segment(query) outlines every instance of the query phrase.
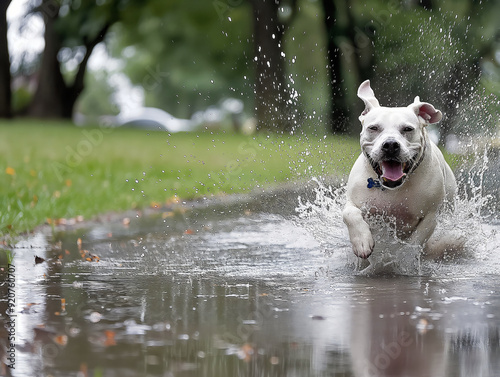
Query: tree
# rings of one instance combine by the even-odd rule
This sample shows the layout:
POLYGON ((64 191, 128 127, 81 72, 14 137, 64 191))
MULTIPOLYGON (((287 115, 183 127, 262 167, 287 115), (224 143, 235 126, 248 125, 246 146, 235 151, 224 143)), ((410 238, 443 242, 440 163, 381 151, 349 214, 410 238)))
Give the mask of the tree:
POLYGON ((260 130, 270 130, 289 131, 292 127, 290 103, 290 94, 287 89, 283 49, 283 38, 289 21, 280 19, 281 8, 286 4, 290 7, 292 14, 295 10, 295 2, 288 4, 279 0, 252 0, 254 25, 253 30, 255 62, 256 71, 255 80, 255 112, 258 123, 256 127, 260 130))
POLYGON ((118 1, 112 1, 100 6, 93 2, 79 2, 73 1, 61 2, 54 0, 42 0, 41 4, 32 10, 42 15, 45 26, 44 40, 45 46, 38 74, 38 85, 28 110, 28 115, 43 118, 71 118, 76 100, 84 88, 84 78, 87 67, 88 61, 96 45, 103 41, 110 27, 119 20, 118 13, 118 1), (63 50, 69 58, 76 59, 78 63, 73 78, 65 79, 63 64, 60 60, 63 50), (61 9, 65 9, 65 15, 61 16, 61 9))
POLYGON ((322 0, 324 22, 327 36, 327 53, 330 78, 329 84, 331 100, 330 118, 331 130, 334 134, 352 132, 350 124, 355 123, 352 108, 352 101, 358 84, 372 76, 374 63, 372 45, 373 36, 370 22, 361 16, 356 3, 349 0, 342 2, 334 0, 322 0))
POLYGON ((415 95, 419 95, 422 100, 431 102, 445 114, 440 126, 440 142, 444 143, 447 136, 453 132, 473 132, 474 128, 484 128, 485 124, 479 119, 478 104, 472 105, 473 94, 480 88, 481 72, 481 62, 492 48, 493 35, 498 29, 485 27, 485 19, 491 17, 490 25, 495 25, 493 20, 498 13, 498 5, 491 3, 478 8, 471 3, 462 3, 462 9, 458 6, 443 12, 434 13, 420 7, 396 9, 397 17, 388 18, 379 28, 375 39, 377 67, 373 86, 382 86, 384 90, 381 94, 381 103, 402 106, 412 102, 415 95), (465 15, 471 15, 467 23, 457 23, 455 19, 462 19, 465 15), (491 34, 485 37, 486 32, 491 34))
POLYGON ((287 6, 293 12, 295 1, 253 0, 246 2, 241 0, 221 1, 192 0, 188 2, 162 0, 158 2, 156 12, 146 7, 136 14, 134 19, 122 22, 119 34, 119 44, 114 53, 119 56, 127 55, 126 72, 133 82, 144 87, 146 104, 161 107, 179 117, 190 117, 196 110, 205 109, 225 97, 235 96, 254 108, 259 130, 282 131, 291 129, 291 111, 289 107, 290 96, 287 90, 287 86, 283 53, 283 36, 292 17, 284 17, 280 8, 287 6))
POLYGON ((11 87, 10 60, 7 37, 7 21, 6 17, 7 9, 11 2, 11 0, 4 0, 0 2, 0 117, 7 118, 11 117, 11 98, 12 100, 11 87))
POLYGON ((253 109, 253 54, 251 37, 252 29, 250 4, 241 0, 221 1, 192 0, 188 1, 168 0, 150 1, 150 6, 144 6, 129 17, 124 18, 114 29, 114 38, 110 39, 108 45, 113 55, 124 61, 124 72, 134 84, 143 87, 146 106, 151 106, 161 108, 177 117, 188 118, 196 112, 218 104, 224 98, 233 97, 244 101, 246 109, 253 109))
MULTIPOLYGON (((342 37, 343 32, 338 25, 338 14, 336 4, 334 0, 322 0, 324 15, 324 20, 327 36, 327 49, 328 65, 330 76, 329 84, 331 101, 330 121, 331 125, 331 129, 333 133, 345 133, 347 129, 349 114, 348 106, 345 100, 345 94, 343 86, 343 78, 341 66, 342 54, 341 46, 339 42, 342 37)), ((352 59, 352 54, 348 56, 352 59)))

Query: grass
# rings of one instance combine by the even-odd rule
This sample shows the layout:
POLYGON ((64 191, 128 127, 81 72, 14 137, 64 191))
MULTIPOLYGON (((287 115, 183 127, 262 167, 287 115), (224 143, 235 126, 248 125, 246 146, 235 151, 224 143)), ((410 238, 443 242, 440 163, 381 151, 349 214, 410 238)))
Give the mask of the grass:
POLYGON ((175 200, 206 196, 248 192, 257 188, 267 187, 296 179, 308 179, 313 176, 326 176, 346 173, 359 153, 359 142, 354 139, 329 136, 324 138, 259 135, 248 136, 226 132, 179 133, 173 134, 132 129, 79 128, 65 122, 15 120, 0 122, 0 235, 24 233, 45 222, 57 219, 81 216, 86 219, 105 212, 162 205, 175 200))

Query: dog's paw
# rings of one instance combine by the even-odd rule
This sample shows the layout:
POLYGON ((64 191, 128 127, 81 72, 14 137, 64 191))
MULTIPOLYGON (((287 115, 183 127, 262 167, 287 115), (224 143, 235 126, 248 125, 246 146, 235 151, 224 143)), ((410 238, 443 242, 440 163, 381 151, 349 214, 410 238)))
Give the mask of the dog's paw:
POLYGON ((369 257, 373 251, 374 245, 374 241, 371 233, 362 236, 354 237, 351 240, 352 245, 354 254, 358 257, 365 259, 369 257))

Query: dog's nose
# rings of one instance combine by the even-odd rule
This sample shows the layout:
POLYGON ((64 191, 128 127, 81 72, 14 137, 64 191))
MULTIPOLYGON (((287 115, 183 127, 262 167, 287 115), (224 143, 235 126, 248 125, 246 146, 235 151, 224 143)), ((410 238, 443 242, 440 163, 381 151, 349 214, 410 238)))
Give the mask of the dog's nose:
POLYGON ((399 155, 400 149, 400 145, 397 141, 393 140, 388 140, 383 143, 382 148, 383 152, 385 153, 387 157, 395 157, 399 155))

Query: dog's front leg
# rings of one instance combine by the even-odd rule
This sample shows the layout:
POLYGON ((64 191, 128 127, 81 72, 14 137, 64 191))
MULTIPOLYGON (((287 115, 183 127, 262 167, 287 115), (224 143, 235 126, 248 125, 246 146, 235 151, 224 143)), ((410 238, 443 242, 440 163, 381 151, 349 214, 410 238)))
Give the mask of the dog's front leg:
POLYGON ((365 259, 369 257, 373 250, 374 246, 374 242, 372 234, 368 225, 363 218, 361 210, 351 202, 348 202, 345 207, 343 213, 343 219, 348 228, 349 236, 353 249, 354 254, 359 257, 365 259))

